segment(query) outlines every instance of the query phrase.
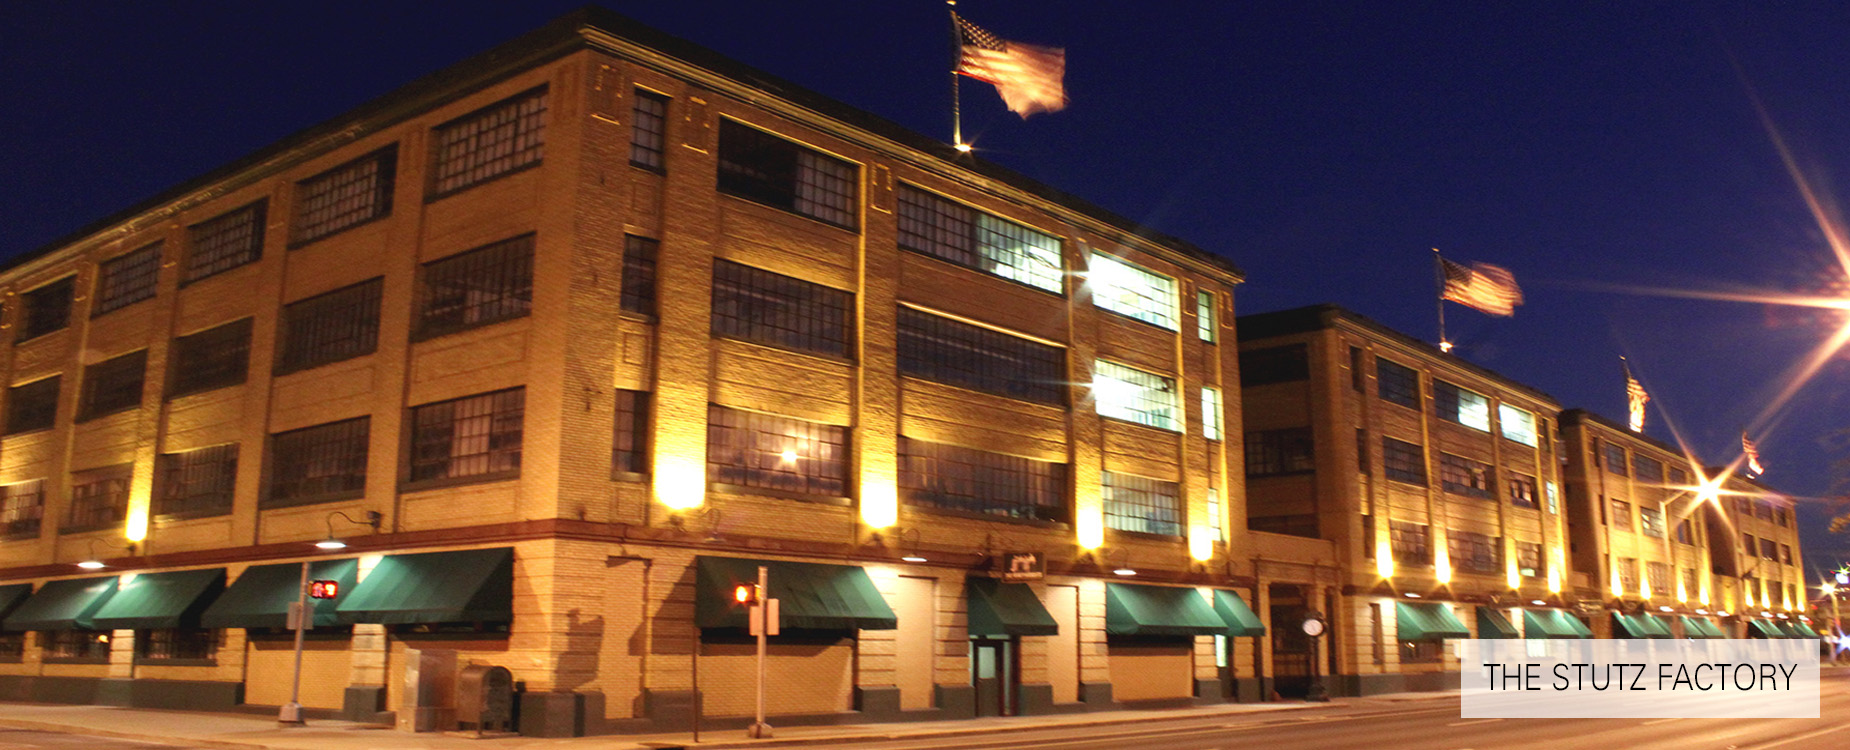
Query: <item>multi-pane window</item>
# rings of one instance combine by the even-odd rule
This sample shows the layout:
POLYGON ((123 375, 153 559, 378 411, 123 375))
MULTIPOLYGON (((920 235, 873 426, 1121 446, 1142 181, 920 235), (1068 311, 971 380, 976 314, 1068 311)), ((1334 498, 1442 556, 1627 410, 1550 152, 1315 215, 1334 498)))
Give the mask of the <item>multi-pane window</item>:
POLYGON ((718 187, 721 192, 851 229, 856 226, 858 173, 855 165, 820 153, 755 128, 723 118, 720 125, 718 187))
POLYGON ((1444 652, 1443 643, 1438 641, 1408 641, 1404 640, 1400 642, 1400 655, 1399 662, 1404 665, 1409 664, 1438 664, 1443 662, 1444 652))
POLYGON ((901 248, 921 253, 1058 294, 1063 292, 1064 278, 1060 241, 1056 238, 999 218, 903 183, 898 190, 898 244, 901 248))
POLYGON ((1376 366, 1378 393, 1382 400, 1411 408, 1419 408, 1418 374, 1413 369, 1377 356, 1376 366))
POLYGON ((1389 479, 1415 484, 1423 485, 1427 484, 1426 467, 1423 446, 1386 437, 1383 437, 1383 448, 1384 472, 1389 479))
POLYGON ((1682 568, 1682 579, 1686 595, 1693 595, 1700 591, 1700 583, 1696 568, 1682 568))
POLYGON ((1098 359, 1095 363, 1092 386, 1097 413, 1103 416, 1179 432, 1182 428, 1174 379, 1098 359))
POLYGON ((252 319, 246 318, 175 339, 172 351, 172 374, 169 380, 169 397, 180 396, 244 383, 247 378, 252 319))
POLYGON ((1789 526, 1789 514, 1786 508, 1775 508, 1775 521, 1779 526, 1784 527, 1789 526))
POLYGON ((267 208, 267 201, 260 201, 189 227, 189 250, 185 263, 183 283, 191 283, 255 261, 261 257, 267 208))
POLYGON ((282 375, 369 354, 376 350, 379 329, 382 279, 377 278, 289 304, 284 309, 282 318, 280 352, 275 365, 275 374, 282 375))
POLYGON ((1780 561, 1784 564, 1789 565, 1793 564, 1793 557, 1791 547, 1786 544, 1780 544, 1781 554, 1780 561))
POLYGON ((266 506, 275 507, 312 503, 357 496, 364 491, 371 417, 360 417, 276 434, 271 439, 272 467, 266 506))
POLYGON ((1196 308, 1197 316, 1197 329, 1198 339, 1207 343, 1215 343, 1217 338, 1218 326, 1215 313, 1216 309, 1214 292, 1198 291, 1196 308))
POLYGON ((423 264, 422 285, 413 338, 418 341, 494 323, 528 316, 532 303, 534 235, 528 234, 423 264))
POLYGON ((1207 491, 1207 511, 1214 538, 1224 543, 1228 542, 1228 536, 1225 530, 1222 517, 1223 511, 1220 501, 1219 492, 1217 488, 1210 487, 1207 491))
POLYGON ((16 341, 25 341, 66 328, 69 324, 75 288, 75 275, 42 286, 20 295, 22 305, 16 341))
POLYGON ((630 161, 632 165, 659 172, 665 168, 666 126, 669 98, 647 90, 635 89, 632 122, 630 161))
POLYGON ((712 483, 807 495, 842 497, 847 495, 848 431, 846 427, 746 411, 713 404, 709 406, 708 449, 708 478, 712 483))
POLYGON ((659 244, 657 240, 634 235, 626 235, 620 297, 621 310, 650 316, 656 313, 655 278, 659 244))
POLYGON ((1633 476, 1641 482, 1647 482, 1662 483, 1664 479, 1664 464, 1660 461, 1635 453, 1632 458, 1632 464, 1633 476))
POLYGON ((0 538, 10 539, 37 538, 40 534, 44 510, 43 480, 34 479, 0 486, 0 538))
POLYGON ((1743 532, 1741 536, 1742 542, 1741 554, 1751 557, 1756 555, 1758 549, 1755 538, 1750 534, 1743 532))
POLYGON ((26 632, 0 632, 0 663, 18 663, 23 659, 26 642, 26 632))
POLYGON ((716 260, 714 265, 711 328, 713 335, 731 337, 789 349, 838 357, 849 357, 849 341, 853 310, 853 295, 848 292, 724 260, 716 260))
POLYGON ((1366 428, 1355 428, 1355 442, 1357 461, 1357 471, 1366 474, 1370 469, 1370 453, 1368 435, 1366 428))
POLYGON ((199 661, 215 659, 220 631, 200 628, 167 628, 138 631, 136 642, 138 660, 151 662, 168 661, 199 661))
POLYGON ((1755 500, 1755 516, 1763 520, 1773 520, 1773 507, 1770 502, 1763 500, 1755 500))
POLYGON ((1311 429, 1306 427, 1259 431, 1250 431, 1245 434, 1245 472, 1247 477, 1258 477, 1309 472, 1315 471, 1314 448, 1311 429))
POLYGON ((613 472, 628 474, 642 474, 648 472, 648 453, 651 403, 649 392, 623 389, 617 389, 614 393, 613 449, 612 460, 613 472))
POLYGON ((1559 495, 1558 486, 1553 480, 1543 482, 1544 494, 1546 502, 1546 508, 1548 513, 1559 513, 1559 495))
POLYGON ((1174 278, 1153 272, 1111 255, 1095 252, 1091 256, 1088 280, 1095 306, 1170 330, 1179 330, 1179 312, 1178 285, 1174 278))
POLYGON ((521 461, 524 407, 524 386, 510 389, 418 406, 411 410, 412 434, 409 478, 412 482, 482 476, 506 476, 518 473, 521 461))
POLYGON ((1364 364, 1364 353, 1361 347, 1355 346, 1348 346, 1348 353, 1351 387, 1357 392, 1365 392, 1365 388, 1367 377, 1364 364))
POLYGON ((64 533, 95 530, 119 525, 125 519, 130 482, 132 477, 132 463, 75 473, 71 478, 70 500, 65 522, 59 530, 64 533))
POLYGON ((303 244, 390 214, 392 202, 397 154, 395 145, 301 181, 296 186, 296 215, 293 224, 292 244, 303 244))
POLYGON ((547 88, 542 86, 488 106, 437 127, 433 135, 433 194, 439 195, 453 192, 504 174, 540 163, 543 155, 547 117, 547 88))
POLYGON ((1109 471, 1102 474, 1102 488, 1105 522, 1106 527, 1117 530, 1172 536, 1183 536, 1184 516, 1179 483, 1109 471))
POLYGON ((1674 486, 1685 486, 1689 485, 1690 481, 1688 473, 1682 469, 1676 468, 1670 468, 1668 472, 1670 483, 1674 486))
POLYGON ((43 646, 46 657, 57 659, 106 661, 109 657, 111 632, 79 629, 68 630, 41 631, 39 641, 43 646))
POLYGON ((1239 353, 1239 367, 1243 386, 1250 387, 1276 383, 1309 380, 1309 364, 1307 348, 1303 343, 1283 346, 1245 350, 1239 353))
POLYGON ((1687 545, 1692 545, 1696 544, 1694 533, 1694 526, 1687 518, 1677 523, 1674 530, 1674 537, 1677 542, 1687 545))
POLYGON ((1606 441, 1602 446, 1605 468, 1608 472, 1622 476, 1628 475, 1626 450, 1620 445, 1606 441))
POLYGON ((904 375, 1033 402, 1065 405, 1068 392, 1064 349, 904 306, 898 309, 898 369, 904 375))
POLYGON ((1494 469, 1488 464, 1447 453, 1441 452, 1440 465, 1441 484, 1445 491, 1470 497, 1489 499, 1494 499, 1494 469))
POLYGON ((1391 521, 1389 525, 1390 543, 1392 558, 1397 565, 1430 566, 1432 562, 1429 527, 1422 524, 1398 521, 1391 521))
POLYGON ((1759 543, 1760 558, 1770 561, 1778 561, 1778 545, 1774 540, 1767 538, 1760 538, 1759 543))
POLYGON ((97 298, 92 310, 92 318, 155 296, 161 264, 162 246, 159 242, 108 260, 98 265, 97 298))
POLYGON ((1670 575, 1670 568, 1666 563, 1653 561, 1646 564, 1647 581, 1654 596, 1663 596, 1672 593, 1672 583, 1670 575))
POLYGON ((1220 440, 1222 436, 1222 420, 1221 393, 1219 389, 1214 387, 1204 386, 1201 389, 1202 424, 1203 438, 1210 440, 1220 440))
POLYGON ((1664 538, 1666 534, 1666 528, 1664 516, 1661 509, 1649 507, 1640 507, 1639 512, 1640 530, 1644 535, 1655 538, 1664 538))
POLYGON ((1633 531, 1632 506, 1630 502, 1614 498, 1610 500, 1610 525, 1622 531, 1633 531))
POLYGON ((1616 560, 1616 570, 1623 592, 1638 592, 1639 575, 1637 558, 1621 557, 1616 560))
POLYGON ((1518 574, 1523 578, 1534 579, 1543 577, 1543 546, 1539 543, 1517 541, 1515 544, 1518 574))
POLYGON ((1481 431, 1489 431, 1489 401, 1482 395, 1447 382, 1435 380, 1433 384, 1433 404, 1435 415, 1442 419, 1460 424, 1481 431))
POLYGON ((154 511, 157 516, 169 520, 225 515, 232 511, 239 450, 239 444, 232 443, 181 452, 162 454, 157 463, 154 511))
POLYGON ((899 484, 901 501, 920 507, 1053 522, 1067 522, 1067 465, 906 438, 901 436, 899 446, 900 471, 899 484))
POLYGON ((1537 486, 1535 477, 1519 473, 1509 472, 1506 478, 1506 489, 1509 500, 1513 506, 1532 509, 1537 507, 1537 486))
POLYGON ((54 376, 29 383, 10 387, 8 391, 6 405, 5 434, 9 435, 51 428, 54 424, 60 390, 61 376, 54 376))
POLYGON ((1532 447, 1537 446, 1538 442, 1535 417, 1533 413, 1507 404, 1498 404, 1498 419, 1501 433, 1504 438, 1532 447))
POLYGON ((1487 575, 1502 574, 1502 539, 1479 533, 1453 530, 1447 535, 1448 558, 1455 569, 1465 573, 1487 575))
POLYGON ((146 368, 147 350, 140 350, 85 367, 77 420, 83 421, 134 408, 141 403, 146 368))

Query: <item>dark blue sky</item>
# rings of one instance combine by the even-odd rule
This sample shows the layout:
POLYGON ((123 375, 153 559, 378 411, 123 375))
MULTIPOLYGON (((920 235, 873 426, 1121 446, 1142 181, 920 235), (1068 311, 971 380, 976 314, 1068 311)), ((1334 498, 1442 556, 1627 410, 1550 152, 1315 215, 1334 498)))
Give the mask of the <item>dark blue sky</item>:
MULTIPOLYGON (((965 0, 963 13, 1004 38, 1067 47, 1069 110, 1021 122, 980 82, 964 85, 965 125, 983 156, 1231 258, 1250 274, 1236 304, 1245 313, 1334 301, 1419 337, 1435 337, 1431 248, 1513 269, 1529 298, 1513 319, 1492 319, 1452 305, 1447 317, 1462 356, 1553 394, 1565 404, 1622 419, 1625 405, 1617 357, 1626 353, 1655 398, 1648 433, 1669 441, 1666 414, 1707 461, 1724 462, 1789 369, 1842 318, 1790 315, 1761 305, 1611 293, 1605 285, 1810 291, 1829 276, 1833 260, 1758 117, 1754 95, 1793 145, 1800 165, 1825 188, 1850 176, 1850 5, 1835 3, 1671 2, 1016 2, 965 0)), ((0 15, 0 257, 34 249, 92 221, 572 10, 576 2, 512 3, 4 3, 0 15)), ((612 2, 610 8, 924 133, 949 140, 946 8, 937 1, 612 2)), ((1850 358, 1840 356, 1800 392, 1761 443, 1771 485, 1802 497, 1824 495, 1829 483, 1827 435, 1850 426, 1850 358)), ((1822 502, 1803 503, 1807 556, 1814 566, 1850 559, 1850 541, 1825 534, 1822 502)))

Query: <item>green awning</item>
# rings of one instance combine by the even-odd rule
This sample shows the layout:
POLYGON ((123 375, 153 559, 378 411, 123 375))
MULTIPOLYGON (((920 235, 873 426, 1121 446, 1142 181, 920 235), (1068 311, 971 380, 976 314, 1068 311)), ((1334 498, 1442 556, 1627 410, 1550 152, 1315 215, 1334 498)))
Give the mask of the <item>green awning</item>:
POLYGON ((1774 624, 1784 634, 1786 638, 1807 638, 1795 628, 1793 623, 1786 621, 1775 621, 1774 624))
POLYGON ((852 566, 738 558, 701 556, 697 558, 696 623, 702 628, 747 628, 747 609, 731 601, 734 585, 756 583, 758 566, 768 567, 768 597, 779 600, 780 629, 835 630, 896 630, 897 617, 862 567, 852 566))
POLYGON ((1663 639, 1672 637, 1670 630, 1658 619, 1649 615, 1630 615, 1614 612, 1613 617, 1616 629, 1622 637, 1641 639, 1663 639))
POLYGON ((1579 639, 1592 638, 1592 633, 1579 619, 1562 610, 1554 609, 1524 609, 1525 634, 1527 638, 1538 639, 1579 639))
POLYGON ((1790 623, 1793 630, 1797 633, 1797 637, 1804 638, 1820 638, 1822 636, 1807 624, 1801 621, 1795 621, 1790 623))
POLYGON ((1005 583, 993 578, 971 577, 966 579, 966 587, 968 633, 973 636, 1041 636, 1058 634, 1058 625, 1030 587, 1021 583, 1005 583))
POLYGON ((4 629, 10 631, 91 629, 93 615, 116 593, 118 581, 116 575, 92 578, 51 581, 42 586, 4 621, 4 629))
POLYGON ((0 621, 7 617, 32 594, 32 585, 27 583, 0 586, 0 621))
POLYGON ((1217 589, 1213 593, 1213 608, 1226 624, 1228 637, 1263 637, 1266 633, 1266 629, 1261 619, 1243 600, 1237 592, 1217 589))
POLYGON ((1522 637, 1515 628, 1502 613, 1488 607, 1478 606, 1476 610, 1477 637, 1481 639, 1517 639, 1522 637))
POLYGON ((1196 636, 1225 635, 1229 626, 1215 611, 1197 589, 1113 583, 1106 583, 1106 631, 1108 635, 1141 635, 1196 636))
MULTIPOLYGON (((301 571, 301 563, 286 563, 249 567, 238 576, 201 617, 201 626, 208 628, 286 628, 289 606, 298 600, 301 571)), ((315 580, 335 580, 339 585, 336 599, 308 599, 313 612, 312 624, 318 628, 338 625, 337 604, 353 592, 357 577, 358 559, 352 558, 313 562, 310 567, 310 579, 315 580)))
POLYGON ((161 629, 198 627, 200 615, 225 588, 226 572, 224 568, 205 569, 139 574, 119 586, 118 591, 92 616, 96 629, 161 629))
POLYGON ((1705 618, 1698 618, 1682 616, 1678 618, 1682 625, 1686 639, 1721 639, 1727 637, 1705 618))
POLYGON ((513 548, 494 548, 386 556, 336 605, 340 623, 417 624, 448 623, 506 623, 512 620, 513 548))
POLYGON ((1770 639, 1781 639, 1787 637, 1786 633, 1767 620, 1754 619, 1748 621, 1749 636, 1770 639))
POLYGON ((1466 625, 1455 616, 1449 607, 1435 602, 1396 602, 1397 638, 1403 641, 1436 641, 1446 639, 1470 639, 1472 635, 1466 625))

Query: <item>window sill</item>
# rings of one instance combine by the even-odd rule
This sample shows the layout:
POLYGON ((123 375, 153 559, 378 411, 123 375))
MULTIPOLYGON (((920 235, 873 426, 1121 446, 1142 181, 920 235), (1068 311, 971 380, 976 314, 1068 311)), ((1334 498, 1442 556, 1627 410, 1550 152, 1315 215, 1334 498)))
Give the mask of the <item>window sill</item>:
POLYGON ((909 510, 928 515, 956 518, 978 521, 993 522, 1054 530, 1070 530, 1070 524, 1063 521, 1013 517, 981 512, 933 507, 919 504, 901 502, 909 510))
POLYGON ((1180 324, 1178 319, 1177 327, 1171 327, 1138 318, 1134 316, 1099 306, 1094 302, 1093 307, 1106 315, 1145 326, 1171 334, 1180 335, 1180 324))
POLYGON ((41 660, 41 664, 54 665, 94 665, 107 666, 110 662, 108 657, 54 657, 48 656, 41 660))
POLYGON ((119 306, 104 310, 93 311, 89 318, 93 321, 123 310, 129 309, 141 303, 154 299, 156 295, 150 294, 149 296, 119 305, 119 306))
POLYGON ((153 515, 153 522, 164 524, 232 515, 233 509, 229 504, 221 508, 203 509, 171 513, 158 513, 153 515))
POLYGON ((248 380, 248 376, 232 381, 200 385, 181 391, 169 392, 165 397, 165 401, 173 401, 184 397, 208 393, 214 391, 246 384, 248 380))
POLYGON ((440 192, 434 192, 427 194, 424 200, 425 205, 432 204, 445 198, 463 193, 480 186, 491 183, 543 166, 545 162, 541 159, 511 168, 505 171, 456 187, 440 192))
POLYGON ((1184 436, 1180 429, 1147 424, 1124 418, 1100 414, 1099 417, 1109 423, 1115 423, 1129 425, 1171 434, 1178 436, 1184 436))
POLYGON ((1245 475, 1248 480, 1272 478, 1315 476, 1316 472, 1313 468, 1307 470, 1301 470, 1255 474, 1249 473, 1245 475))
POLYGON ((272 369, 272 377, 279 378, 308 371, 322 367, 373 355, 376 351, 376 343, 373 351, 363 352, 328 360, 317 361, 287 368, 279 366, 272 369))
MULTIPOLYGON (((949 266, 978 274, 985 278, 996 279, 1016 287, 1047 295, 1063 301, 1067 298, 1064 291, 1054 291, 1019 280, 1006 277, 975 267, 944 258, 926 251, 910 248, 903 245, 895 245, 903 252, 932 260, 949 266)), ((1062 270, 1062 279, 1066 277, 1066 272, 1062 270)))
POLYGON ((649 474, 645 472, 613 471, 611 477, 612 481, 632 483, 642 483, 646 484, 649 480, 649 474))
MULTIPOLYGON (((712 333, 711 338, 718 340, 729 341, 807 357, 832 363, 851 367, 856 365, 856 361, 848 356, 791 348, 778 343, 745 338, 724 334, 712 333)), ((853 349, 852 344, 848 348, 853 349)))
POLYGON ((82 414, 73 420, 73 425, 79 425, 104 419, 113 416, 138 410, 142 404, 139 403, 120 407, 107 411, 94 413, 82 414))
POLYGON ((618 317, 621 319, 629 320, 649 325, 655 325, 658 321, 658 317, 654 314, 629 310, 619 310, 618 317))
POLYGON ((344 492, 302 497, 298 498, 278 499, 266 498, 259 502, 259 510, 272 510, 358 499, 364 498, 365 494, 364 489, 344 492))
POLYGON ((1181 534, 1168 534, 1119 529, 1107 527, 1111 533, 1130 539, 1139 540, 1173 542, 1180 543, 1186 538, 1181 534))
POLYGON ((517 314, 456 326, 444 327, 427 330, 415 330, 410 338, 411 343, 415 344, 422 343, 454 335, 526 318, 531 317, 531 309, 517 314))
POLYGON ((768 497, 842 507, 852 507, 853 500, 847 497, 810 494, 766 488, 718 483, 711 483, 707 491, 712 494, 721 494, 768 497))
MULTIPOLYGON (((665 166, 659 167, 640 163, 633 160, 628 163, 633 168, 648 173, 652 175, 661 176, 665 175, 665 166)), ((665 160, 665 151, 662 154, 665 160)))
POLYGON ((34 333, 30 335, 15 339, 14 346, 23 346, 40 340, 57 333, 69 330, 70 326, 67 322, 65 326, 52 330, 34 333))
POLYGON ((41 427, 33 427, 16 431, 0 434, 0 439, 12 438, 18 436, 27 435, 51 431, 55 428, 55 424, 41 427))
POLYGON ((1428 482, 1417 480, 1406 479, 1390 476, 1383 477, 1389 481, 1404 485, 1425 489, 1429 488, 1428 482))
POLYGON ((399 490, 402 494, 464 486, 517 480, 520 475, 519 470, 513 470, 465 476, 436 478, 401 483, 399 490))
POLYGON ((122 527, 124 522, 121 518, 114 521, 97 524, 88 524, 79 526, 61 527, 58 533, 62 535, 96 532, 110 530, 122 527))
POLYGON ((291 239, 286 246, 286 251, 295 251, 368 225, 390 218, 392 215, 389 209, 380 214, 330 232, 307 239, 291 239))
POLYGON ((139 667, 156 666, 187 667, 214 667, 219 666, 215 658, 195 659, 166 659, 137 656, 134 660, 134 665, 139 667))
POLYGON ((856 227, 838 224, 821 218, 800 212, 794 209, 768 203, 719 188, 717 192, 721 195, 755 206, 759 206, 815 223, 821 226, 859 236, 861 231, 856 227))

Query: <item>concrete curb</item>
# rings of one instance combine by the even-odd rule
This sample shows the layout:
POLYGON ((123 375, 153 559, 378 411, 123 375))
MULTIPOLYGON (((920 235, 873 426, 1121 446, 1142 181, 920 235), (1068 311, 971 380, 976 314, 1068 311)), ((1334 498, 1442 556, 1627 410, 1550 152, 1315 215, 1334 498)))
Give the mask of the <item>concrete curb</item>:
POLYGON ((249 750, 253 748, 264 748, 268 750, 282 750, 268 745, 252 742, 129 732, 122 732, 81 725, 29 720, 0 718, 0 727, 72 735, 86 736, 167 744, 180 743, 211 748, 223 748, 227 750, 249 750))

